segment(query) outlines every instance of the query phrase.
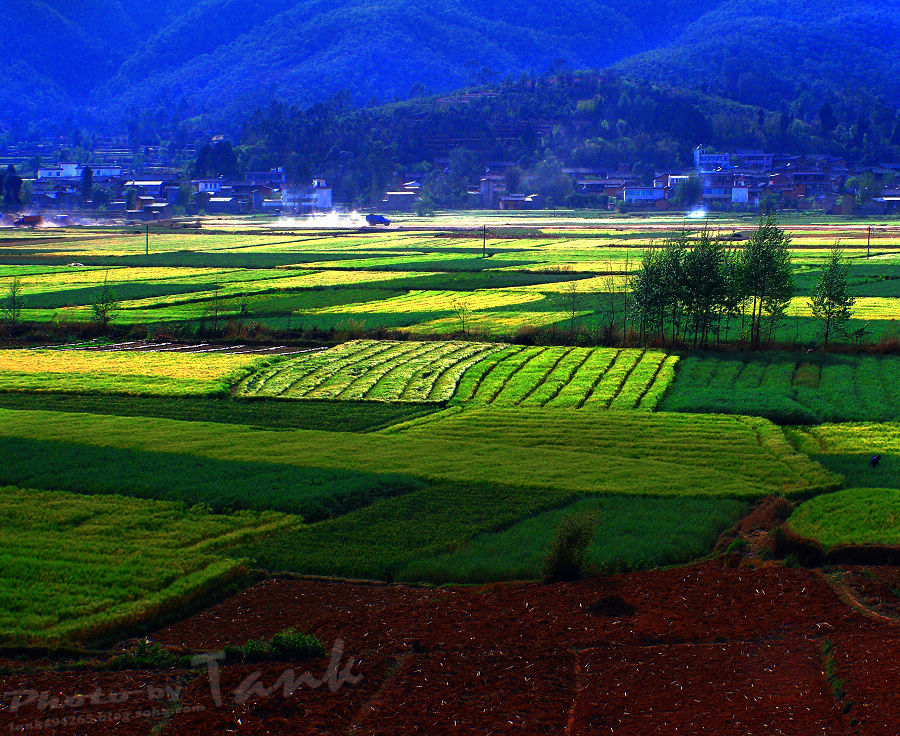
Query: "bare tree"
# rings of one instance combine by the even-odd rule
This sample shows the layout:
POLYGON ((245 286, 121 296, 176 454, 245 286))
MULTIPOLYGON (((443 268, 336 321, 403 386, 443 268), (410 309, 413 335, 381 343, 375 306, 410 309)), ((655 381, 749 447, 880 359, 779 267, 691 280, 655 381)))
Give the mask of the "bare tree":
POLYGON ((218 334, 219 330, 219 325, 221 318, 221 308, 220 287, 217 283, 213 288, 213 297, 206 307, 204 315, 211 322, 211 330, 213 334, 218 334))
POLYGON ((471 309, 466 304, 460 300, 454 300, 452 304, 453 309, 455 312, 460 325, 460 330, 464 337, 468 337, 469 333, 469 325, 471 313, 471 309))

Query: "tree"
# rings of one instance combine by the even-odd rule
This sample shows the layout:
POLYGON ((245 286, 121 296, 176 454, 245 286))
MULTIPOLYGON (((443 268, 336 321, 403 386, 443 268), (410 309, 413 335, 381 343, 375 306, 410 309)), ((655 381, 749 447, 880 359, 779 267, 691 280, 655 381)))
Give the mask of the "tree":
POLYGON ((820 108, 818 112, 819 121, 823 132, 826 137, 829 136, 837 125, 837 120, 830 104, 826 100, 820 108))
POLYGON ((572 179, 563 170, 562 162, 554 155, 550 154, 535 166, 533 179, 537 192, 546 197, 548 203, 551 207, 563 205, 567 196, 572 192, 572 179))
POLYGON ((833 329, 846 334, 846 324, 851 319, 855 298, 850 292, 848 281, 850 265, 843 248, 837 245, 831 251, 828 258, 824 264, 809 302, 813 315, 824 320, 823 341, 827 347, 833 329))
POLYGON ((698 176, 692 176, 679 182, 673 194, 673 201, 680 206, 685 208, 689 208, 701 201, 703 194, 703 182, 698 176))
POLYGON ((750 340, 752 348, 760 348, 765 323, 768 327, 768 334, 770 338, 783 316, 794 291, 794 281, 790 250, 790 237, 778 228, 776 218, 770 215, 761 221, 757 229, 742 252, 740 261, 741 279, 744 285, 746 299, 751 302, 750 340))
POLYGON ((469 322, 471 315, 471 310, 462 300, 454 300, 452 303, 452 307, 457 316, 459 323, 461 332, 464 337, 468 337, 469 333, 469 322))
POLYGON ((2 184, 4 208, 7 210, 17 211, 21 204, 21 192, 23 184, 23 179, 18 174, 15 166, 9 165, 2 180, 2 184))
POLYGON ((24 283, 19 276, 14 276, 7 285, 5 296, 0 306, 0 313, 10 329, 14 331, 18 327, 25 304, 23 293, 24 291, 24 283))
POLYGON ((103 284, 91 306, 93 321, 104 329, 107 329, 119 306, 119 301, 115 291, 112 286, 108 284, 107 278, 105 276, 103 284))
POLYGON ((81 191, 82 197, 85 202, 91 199, 93 194, 94 183, 93 170, 87 165, 82 172, 80 189, 81 191))

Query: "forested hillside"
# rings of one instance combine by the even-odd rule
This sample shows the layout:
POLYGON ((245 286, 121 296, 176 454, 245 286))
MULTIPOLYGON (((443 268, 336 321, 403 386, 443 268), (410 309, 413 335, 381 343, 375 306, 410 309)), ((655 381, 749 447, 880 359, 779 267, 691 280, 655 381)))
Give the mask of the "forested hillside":
POLYGON ((172 125, 198 117, 234 127, 253 109, 275 101, 306 107, 342 91, 356 105, 402 99, 564 70, 615 66, 624 74, 642 81, 696 89, 811 121, 827 99, 847 129, 872 98, 894 99, 900 87, 897 68, 900 55, 899 0, 862 0, 834 7, 823 0, 681 0, 636 0, 632 3, 541 0, 524 4, 477 0, 436 0, 427 4, 408 0, 21 0, 0 0, 0 52, 4 61, 4 83, 0 88, 0 133, 11 125, 21 135, 29 124, 62 132, 79 123, 102 129, 172 125))

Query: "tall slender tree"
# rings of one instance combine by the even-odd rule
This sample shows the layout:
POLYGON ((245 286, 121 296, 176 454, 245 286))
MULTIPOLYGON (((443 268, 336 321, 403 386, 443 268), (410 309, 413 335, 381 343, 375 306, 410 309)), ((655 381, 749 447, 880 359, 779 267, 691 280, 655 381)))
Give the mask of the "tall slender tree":
POLYGON ((849 291, 849 278, 850 264, 842 247, 836 244, 824 264, 809 302, 813 315, 824 320, 823 331, 823 343, 827 346, 832 332, 836 330, 846 334, 846 324, 851 319, 855 298, 849 291))

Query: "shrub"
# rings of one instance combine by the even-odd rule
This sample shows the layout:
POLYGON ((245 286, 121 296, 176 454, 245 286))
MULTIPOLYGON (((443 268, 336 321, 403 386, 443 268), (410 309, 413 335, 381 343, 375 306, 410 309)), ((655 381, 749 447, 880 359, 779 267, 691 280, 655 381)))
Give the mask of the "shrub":
POLYGON ((238 661, 243 663, 273 660, 300 660, 320 656, 325 656, 324 644, 316 637, 299 632, 296 628, 291 627, 276 634, 268 642, 262 639, 256 640, 250 640, 241 646, 225 646, 226 661, 238 661))
POLYGON ((583 513, 568 516, 557 528, 545 565, 545 581, 550 582, 576 580, 584 577, 586 570, 585 560, 587 549, 600 522, 594 514, 583 513))
POLYGON ((149 669, 163 669, 173 667, 179 664, 179 658, 155 642, 151 643, 148 639, 138 643, 137 646, 114 657, 109 661, 107 668, 114 670, 149 669))

